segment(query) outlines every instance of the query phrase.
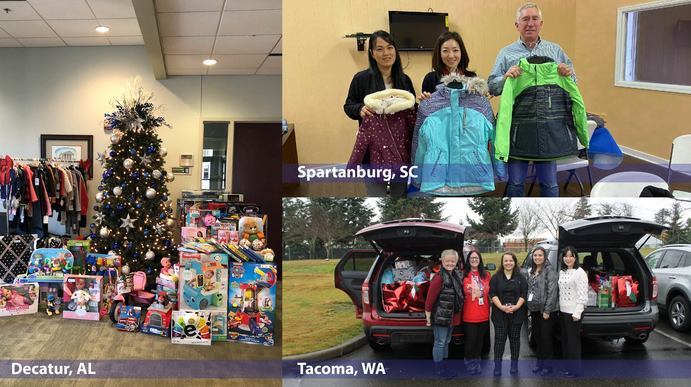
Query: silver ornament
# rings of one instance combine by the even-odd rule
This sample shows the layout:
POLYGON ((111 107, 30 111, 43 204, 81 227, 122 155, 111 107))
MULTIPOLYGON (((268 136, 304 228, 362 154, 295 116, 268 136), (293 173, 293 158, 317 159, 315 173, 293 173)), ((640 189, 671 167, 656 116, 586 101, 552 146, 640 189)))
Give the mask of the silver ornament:
POLYGON ((120 142, 120 137, 116 134, 112 134, 110 139, 112 144, 118 144, 119 140, 120 142))
POLYGON ((159 170, 154 170, 152 171, 152 175, 155 179, 159 179, 162 175, 161 171, 159 170))
POLYGON ((168 153, 166 148, 160 148, 159 153, 159 154, 161 157, 165 157, 167 154, 168 153))
POLYGON ((99 232, 99 235, 103 238, 105 238, 109 236, 110 232, 110 230, 106 227, 102 227, 99 232))
POLYGON ((122 265, 121 271, 123 275, 128 275, 130 273, 130 269, 128 265, 124 265, 123 267, 122 265))
POLYGON ((129 229, 134 228, 134 221, 136 220, 131 219, 129 213, 126 218, 121 218, 119 219, 123 222, 122 223, 120 226, 121 228, 125 228, 128 233, 129 229))
POLYGON ((119 197, 122 193, 122 188, 118 186, 117 186, 113 188, 113 194, 117 197, 119 197))
POLYGON ((146 198, 151 199, 155 198, 157 194, 156 190, 152 188, 148 188, 145 193, 146 198))
POLYGON ((173 227, 175 223, 174 219, 170 218, 169 217, 166 221, 166 226, 169 227, 173 227))
POLYGON ((98 192, 95 197, 97 202, 101 202, 103 199, 103 192, 98 192))
POLYGON ((153 251, 149 250, 148 250, 145 255, 145 259, 148 260, 153 260, 155 257, 155 253, 153 251))
POLYGON ((172 174, 168 174, 166 178, 167 181, 169 182, 173 182, 175 180, 175 176, 172 174))
POLYGON ((123 166, 128 170, 130 170, 134 165, 134 160, 128 158, 123 161, 123 166))

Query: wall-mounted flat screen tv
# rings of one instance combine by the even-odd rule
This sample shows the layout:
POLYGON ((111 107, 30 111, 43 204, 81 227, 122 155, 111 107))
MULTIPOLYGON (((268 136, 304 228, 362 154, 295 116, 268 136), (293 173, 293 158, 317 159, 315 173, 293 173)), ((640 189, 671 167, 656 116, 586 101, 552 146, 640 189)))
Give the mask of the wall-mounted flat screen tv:
POLYGON ((448 31, 448 13, 418 12, 396 11, 389 11, 389 19, 390 33, 395 41, 399 51, 433 51, 437 39, 443 32, 448 31))

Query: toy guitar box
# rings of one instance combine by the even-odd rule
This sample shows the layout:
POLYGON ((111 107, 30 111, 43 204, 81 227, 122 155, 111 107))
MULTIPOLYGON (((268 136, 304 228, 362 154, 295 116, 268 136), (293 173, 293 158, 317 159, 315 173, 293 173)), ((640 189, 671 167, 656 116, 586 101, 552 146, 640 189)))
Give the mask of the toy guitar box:
POLYGON ((38 309, 38 297, 39 287, 38 283, 24 283, 26 284, 10 285, 4 284, 0 286, 0 316, 8 316, 37 313, 38 309))
POLYGON ((228 284, 228 258, 227 254, 215 253, 209 254, 180 252, 179 258, 180 272, 178 282, 179 310, 203 310, 223 312, 227 312, 228 284))
POLYGON ((103 277, 99 276, 75 275, 68 275, 64 278, 63 289, 63 318, 84 320, 99 321, 101 316, 101 309, 103 282, 103 277))
POLYGON ((27 278, 35 280, 62 280, 63 277, 71 273, 74 256, 69 250, 56 248, 41 248, 36 250, 32 253, 27 270, 27 278))
POLYGON ((172 312, 172 319, 171 342, 175 344, 206 345, 211 345, 212 338, 210 324, 211 312, 205 311, 189 311, 181 310, 172 312))
POLYGON ((277 270, 275 265, 270 263, 261 263, 245 262, 243 263, 234 263, 230 269, 230 280, 228 322, 228 339, 232 341, 270 346, 275 345, 273 339, 275 315, 277 270))
POLYGON ((86 258, 90 251, 90 241, 86 240, 69 240, 67 243, 67 248, 73 255, 73 259, 72 274, 86 274, 86 258))

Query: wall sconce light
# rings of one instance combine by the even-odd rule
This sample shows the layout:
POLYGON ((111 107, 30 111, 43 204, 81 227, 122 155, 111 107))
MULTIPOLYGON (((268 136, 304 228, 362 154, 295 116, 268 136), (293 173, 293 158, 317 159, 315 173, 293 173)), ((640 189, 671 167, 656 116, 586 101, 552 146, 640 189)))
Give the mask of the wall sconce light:
POLYGON ((356 32, 358 33, 350 34, 343 37, 348 38, 356 38, 357 46, 357 51, 365 51, 365 41, 368 39, 371 34, 369 34, 361 32, 356 32))

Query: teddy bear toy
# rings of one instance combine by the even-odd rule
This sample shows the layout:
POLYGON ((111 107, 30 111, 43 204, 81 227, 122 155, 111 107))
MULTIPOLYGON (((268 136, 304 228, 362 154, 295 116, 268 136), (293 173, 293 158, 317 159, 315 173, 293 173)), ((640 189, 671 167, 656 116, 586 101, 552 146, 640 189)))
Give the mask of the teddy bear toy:
POLYGON ((265 236, 263 232, 260 227, 261 219, 256 217, 245 217, 244 219, 242 239, 246 239, 252 242, 257 239, 261 239, 262 243, 266 243, 265 236))

